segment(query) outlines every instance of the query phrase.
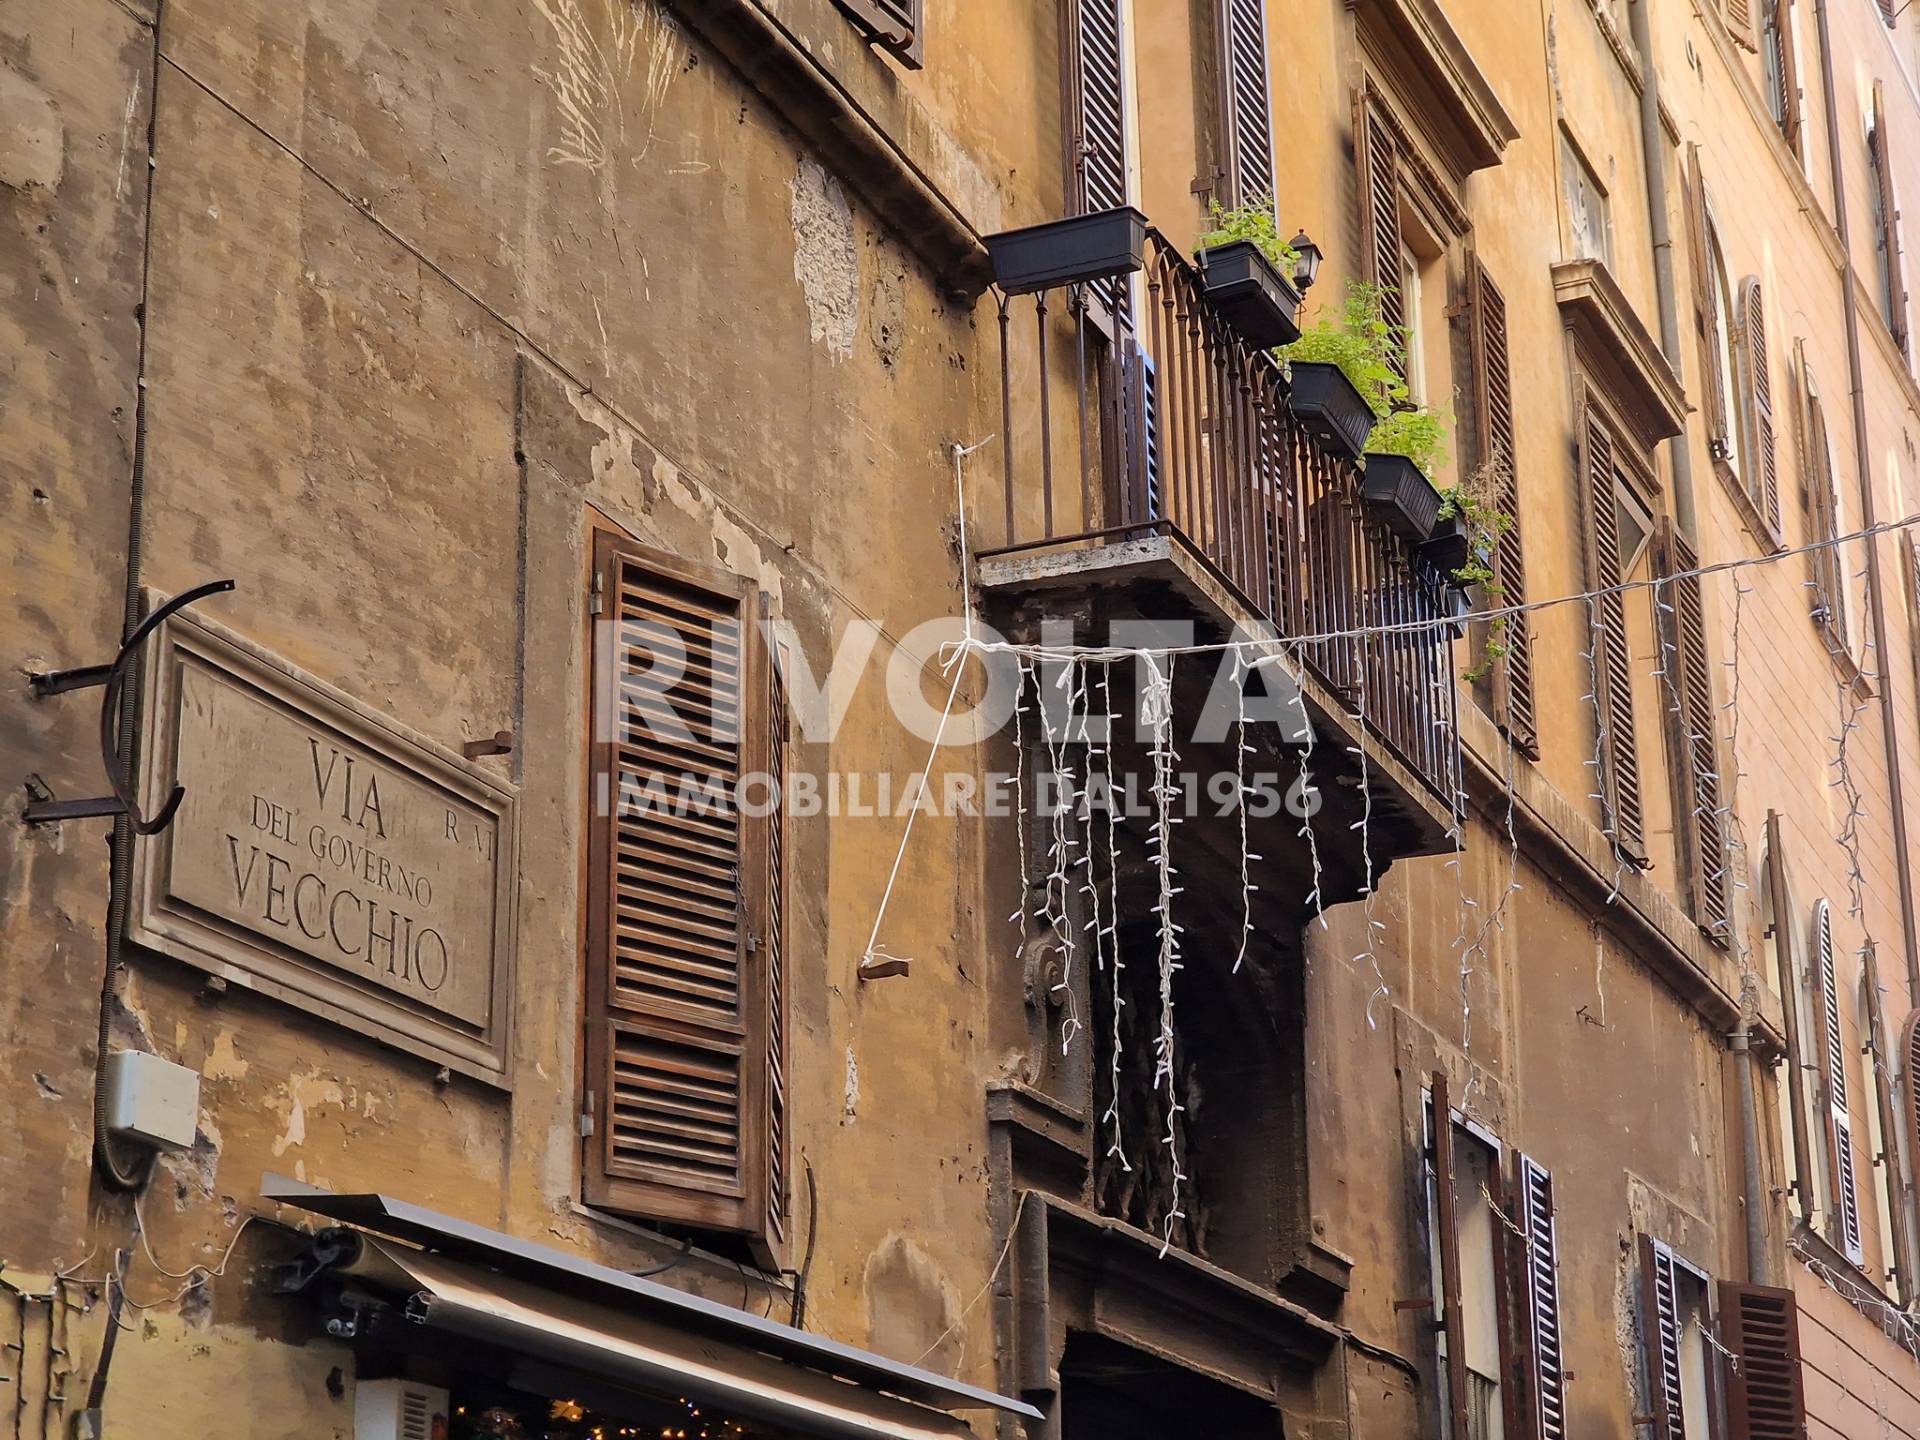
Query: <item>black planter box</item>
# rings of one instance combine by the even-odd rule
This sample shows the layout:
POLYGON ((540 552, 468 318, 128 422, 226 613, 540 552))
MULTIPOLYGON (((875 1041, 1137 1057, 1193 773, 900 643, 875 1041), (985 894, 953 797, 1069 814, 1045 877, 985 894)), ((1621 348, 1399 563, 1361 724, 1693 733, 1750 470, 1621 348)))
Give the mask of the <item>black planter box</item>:
POLYGON ((1419 545, 1419 556, 1437 570, 1450 578, 1467 563, 1471 551, 1466 525, 1461 516, 1455 515, 1440 521, 1425 542, 1419 545))
POLYGON ((1420 544, 1431 536, 1439 516, 1442 499, 1437 489, 1412 460, 1405 456, 1389 454, 1367 454, 1361 498, 1399 536, 1412 544, 1420 544))
POLYGON ((1377 418, 1371 407, 1339 367, 1327 362, 1291 361, 1291 404, 1304 425, 1355 460, 1360 457, 1377 418))
POLYGON ((1026 293, 1138 272, 1144 265, 1147 217, 1129 206, 1000 233, 986 238, 997 284, 1009 294, 1026 293))
POLYGON ((1206 296, 1226 320, 1252 346, 1263 349, 1288 344, 1299 338, 1298 315, 1301 296, 1253 241, 1238 241, 1205 249, 1200 258, 1206 296))

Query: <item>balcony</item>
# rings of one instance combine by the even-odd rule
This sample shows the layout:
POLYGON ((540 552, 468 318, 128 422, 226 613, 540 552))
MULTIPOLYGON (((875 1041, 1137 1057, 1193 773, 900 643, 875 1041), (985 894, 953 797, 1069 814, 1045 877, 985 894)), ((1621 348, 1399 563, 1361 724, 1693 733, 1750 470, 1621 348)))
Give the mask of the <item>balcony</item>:
MULTIPOLYGON (((1319 827, 1340 875, 1316 897, 1322 904, 1355 897, 1393 860, 1443 848, 1456 772, 1451 634, 1445 625, 1361 638, 1356 630, 1446 619, 1448 580, 1363 508, 1357 464, 1308 429, 1290 406, 1288 377, 1268 352, 1249 348, 1210 305, 1196 270, 1162 234, 1148 229, 1144 272, 1130 280, 1103 280, 1001 300, 1003 505, 1001 533, 976 551, 978 579, 1001 628, 1030 633, 1044 620, 1100 625, 1122 618, 1190 621, 1205 642, 1241 632, 1293 642, 1316 740, 1314 759, 1333 813, 1319 827), (1369 856, 1347 824, 1370 812, 1369 856), (1357 744, 1367 738, 1364 793, 1357 744)), ((1289 859, 1293 836, 1281 835, 1262 855, 1289 859)), ((1287 751, 1285 737, 1266 736, 1262 748, 1287 751)))

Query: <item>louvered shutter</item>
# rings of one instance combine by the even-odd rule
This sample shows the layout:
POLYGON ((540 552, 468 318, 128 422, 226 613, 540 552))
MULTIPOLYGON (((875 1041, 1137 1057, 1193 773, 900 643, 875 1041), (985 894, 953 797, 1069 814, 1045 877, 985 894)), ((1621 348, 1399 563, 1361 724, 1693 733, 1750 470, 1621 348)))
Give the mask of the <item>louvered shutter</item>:
POLYGON ((1748 372, 1748 397, 1751 408, 1754 449, 1752 468, 1756 473, 1747 476, 1748 487, 1758 486, 1757 498, 1776 537, 1781 533, 1782 521, 1777 452, 1771 392, 1771 376, 1763 295, 1759 277, 1749 277, 1742 286, 1741 329, 1748 372))
POLYGON ((1674 1258, 1667 1245, 1644 1235, 1640 1237, 1642 1291, 1641 1330, 1653 1440, 1686 1440, 1685 1400, 1681 1366, 1678 1282, 1674 1258))
POLYGON ((1792 1291, 1722 1280, 1718 1286, 1720 1340, 1735 1358, 1727 1384, 1729 1433, 1744 1440, 1804 1440, 1807 1435, 1795 1297, 1792 1291))
POLYGON ((1762 0, 1767 6, 1768 22, 1763 40, 1772 80, 1778 91, 1776 121, 1787 144, 1798 154, 1801 136, 1802 115, 1796 54, 1793 35, 1792 0, 1762 0))
POLYGON ((1635 862, 1645 859, 1644 817, 1633 716, 1630 652, 1623 597, 1617 588, 1622 581, 1612 438, 1603 419, 1588 405, 1584 429, 1583 482, 1583 525, 1589 587, 1599 592, 1591 612, 1599 630, 1593 636, 1596 712, 1605 732, 1601 785, 1614 845, 1635 862))
POLYGON ((1875 949, 1869 943, 1862 952, 1863 1023, 1867 1029, 1863 1049, 1873 1094, 1865 1098, 1873 1107, 1881 1152, 1873 1157, 1873 1163, 1880 1171, 1885 1223, 1883 1246, 1890 1238, 1893 1254, 1881 1256, 1883 1267, 1897 1274, 1903 1294, 1911 1297, 1913 1290, 1907 1226, 1907 1208, 1899 1155, 1900 1145, 1892 1077, 1897 1060, 1889 1051, 1875 949))
MULTIPOLYGON (((1920 1162, 1920 1007, 1908 1013, 1901 1026, 1898 1056, 1901 1071, 1899 1093, 1901 1124, 1909 1155, 1920 1162)), ((1915 1283, 1915 1288, 1920 1290, 1920 1283, 1915 1283)))
POLYGON ((1884 96, 1880 83, 1876 81, 1873 93, 1871 125, 1868 136, 1877 223, 1876 240, 1885 269, 1887 322, 1896 342, 1904 352, 1908 347, 1908 305, 1899 219, 1894 186, 1884 96))
POLYGON ((1884 23, 1892 27, 1896 22, 1899 9, 1898 0, 1876 0, 1884 23))
MULTIPOLYGON (((764 738, 760 766, 767 779, 765 801, 771 807, 757 826, 763 864, 758 874, 760 927, 749 948, 757 951, 758 968, 764 976, 762 1026, 765 1036, 766 1074, 765 1099, 766 1155, 765 1261, 777 1265, 788 1239, 790 1150, 787 1115, 787 964, 788 950, 786 889, 788 836, 784 798, 787 784, 790 711, 780 654, 771 651, 764 669, 767 684, 765 713, 755 732, 764 738)), ((759 596, 762 619, 767 619, 767 596, 759 596)))
POLYGON ((1442 1070, 1432 1073, 1428 1121, 1434 1206, 1438 1232, 1432 1239, 1439 1252, 1442 1287, 1440 1299, 1441 1328, 1447 1340, 1445 1360, 1446 1411, 1443 1420, 1443 1434, 1450 1440, 1470 1440, 1468 1371, 1466 1363, 1457 1212, 1454 1188, 1454 1135, 1447 1077, 1442 1070))
MULTIPOLYGON (((1496 542, 1493 569, 1501 590, 1498 606, 1522 606, 1526 600, 1526 580, 1515 450, 1507 316, 1504 298, 1476 255, 1470 262, 1471 347, 1482 462, 1494 466, 1498 482, 1492 503, 1512 521, 1496 542)), ((1494 717, 1518 746, 1531 755, 1538 752, 1529 615, 1523 612, 1508 618, 1503 638, 1506 654, 1493 668, 1494 717)))
POLYGON ((1227 162, 1227 204, 1243 206, 1262 204, 1271 209, 1275 196, 1272 125, 1267 58, 1265 0, 1220 0, 1218 22, 1222 39, 1221 78, 1223 121, 1227 162))
POLYGON ((784 1132, 784 1036, 775 970, 784 957, 777 916, 784 860, 769 820, 739 806, 739 782, 770 760, 769 726, 785 729, 760 636, 758 596, 743 579, 602 536, 596 547, 595 596, 602 622, 595 650, 594 814, 591 839, 587 1040, 590 1131, 585 1176, 588 1201, 635 1215, 745 1236, 771 1259, 778 1242, 769 1225, 785 1207, 771 1201, 785 1162, 772 1157, 775 1129, 784 1132))
POLYGON ((1705 188, 1697 143, 1688 142, 1686 172, 1683 183, 1686 211, 1696 333, 1704 340, 1709 334, 1708 318, 1711 312, 1712 297, 1708 285, 1707 225, 1705 188))
POLYGON ((1816 991, 1820 1006, 1820 1060, 1827 1098, 1826 1116, 1833 1195, 1831 1211, 1836 1229, 1836 1244, 1858 1265, 1864 1259, 1848 1090, 1846 1057, 1839 1006, 1839 991, 1829 903, 1824 897, 1815 903, 1812 922, 1812 939, 1816 991))
POLYGON ((1514 1181, 1517 1201, 1519 1295, 1527 1412, 1532 1424, 1529 1440, 1566 1440, 1567 1430, 1564 1361, 1558 1285, 1557 1247, 1552 1178, 1549 1170, 1524 1154, 1516 1153, 1514 1181))
POLYGON ((1729 939, 1729 892, 1717 743, 1702 582, 1696 573, 1699 558, 1669 517, 1661 517, 1658 530, 1661 570, 1672 579, 1661 591, 1664 662, 1671 668, 1670 681, 1677 699, 1675 747, 1678 754, 1690 895, 1696 922, 1715 943, 1725 946, 1729 939))
MULTIPOLYGON (((1377 97, 1364 90, 1357 99, 1356 148, 1359 177, 1362 277, 1380 288, 1382 317, 1397 335, 1409 322, 1400 290, 1402 245, 1399 211, 1399 142, 1397 132, 1377 97)), ((1395 369, 1404 377, 1404 347, 1396 347, 1395 369)))
MULTIPOLYGON (((1078 212, 1086 215, 1127 205, 1129 164, 1121 0, 1073 0, 1069 84, 1073 107, 1072 159, 1078 212)), ((1127 324, 1130 292, 1127 276, 1099 282, 1094 288, 1118 322, 1127 324)))
POLYGON ((1783 1030, 1787 1045, 1786 1075, 1788 1083, 1794 1167, 1799 1189, 1798 1202, 1803 1217, 1810 1216, 1815 1206, 1815 1181, 1807 1122, 1808 1112, 1802 998, 1801 969, 1797 961, 1799 931, 1791 918, 1794 913, 1788 882, 1782 825, 1778 812, 1769 810, 1766 821, 1766 876, 1773 918, 1778 988, 1782 1003, 1783 1030))
POLYGON ((1728 29, 1736 41, 1751 50, 1757 49, 1752 18, 1752 0, 1722 0, 1722 14, 1728 29))
POLYGON ((910 68, 921 68, 924 57, 924 0, 836 0, 837 4, 855 20, 874 42, 893 53, 910 68))
MULTIPOLYGON (((1840 532, 1838 495, 1824 413, 1803 361, 1802 382, 1806 397, 1806 419, 1803 428, 1809 453, 1806 468, 1816 540, 1832 541, 1840 532)), ((1814 618, 1822 628, 1831 647, 1840 652, 1848 651, 1847 577, 1840 547, 1830 544, 1809 552, 1816 599, 1814 618)))

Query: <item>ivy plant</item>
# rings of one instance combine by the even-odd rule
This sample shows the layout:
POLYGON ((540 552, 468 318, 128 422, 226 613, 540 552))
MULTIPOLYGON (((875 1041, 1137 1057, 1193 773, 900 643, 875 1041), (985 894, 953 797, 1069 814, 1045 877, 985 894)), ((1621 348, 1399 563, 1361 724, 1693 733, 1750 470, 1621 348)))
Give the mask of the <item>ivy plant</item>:
POLYGON ((1264 197, 1230 208, 1223 207, 1216 201, 1209 202, 1208 218, 1211 228, 1199 238, 1196 249, 1203 250, 1242 241, 1252 242, 1289 284, 1293 283, 1299 257, 1291 245, 1279 236, 1272 197, 1264 197))

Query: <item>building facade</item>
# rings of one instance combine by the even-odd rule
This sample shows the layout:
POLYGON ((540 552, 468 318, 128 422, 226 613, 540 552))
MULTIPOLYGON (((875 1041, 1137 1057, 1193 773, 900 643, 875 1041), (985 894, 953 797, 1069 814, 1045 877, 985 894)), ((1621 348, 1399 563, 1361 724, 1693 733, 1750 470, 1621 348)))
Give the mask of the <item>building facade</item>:
POLYGON ((429 8, 314 0, 21 0, 0 15, 7 686, 2 686, 0 1408, 21 1435, 825 1435, 1920 1436, 1920 1038, 1909 784, 1920 768, 1920 416, 1902 204, 1920 189, 1920 19, 1880 0, 1548 0, 1530 7, 1409 0, 552 0, 429 8), (1305 326, 1359 297, 1399 339, 1379 380, 1446 433, 1428 468, 1466 532, 1453 554, 1379 503, 1389 464, 1355 461, 1307 351, 1283 368, 1199 244, 1225 211, 1302 233, 1305 326))

